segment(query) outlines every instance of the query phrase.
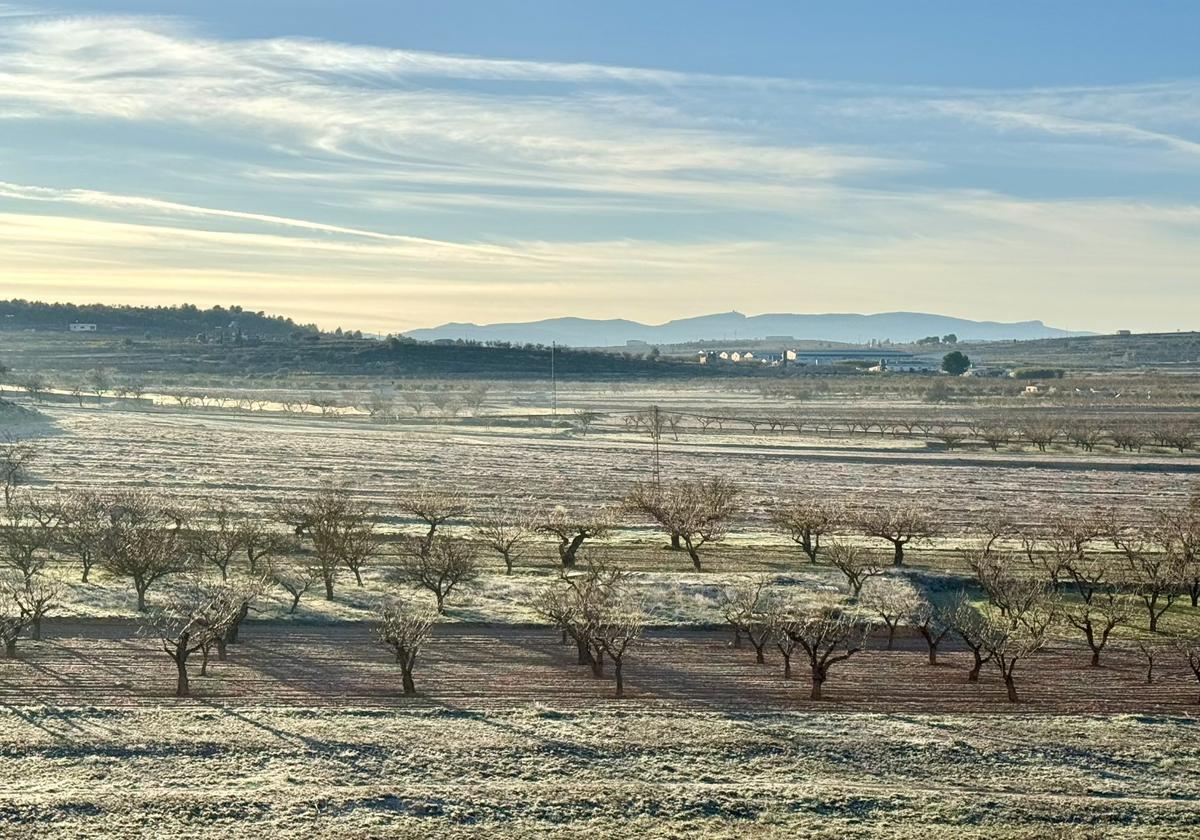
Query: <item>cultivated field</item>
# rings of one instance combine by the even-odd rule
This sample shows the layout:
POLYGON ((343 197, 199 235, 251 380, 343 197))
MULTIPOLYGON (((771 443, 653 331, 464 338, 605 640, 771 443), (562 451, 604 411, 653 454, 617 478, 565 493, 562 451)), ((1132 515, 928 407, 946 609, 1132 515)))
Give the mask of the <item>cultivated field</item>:
MULTIPOLYGON (((765 578, 780 597, 845 598, 848 579, 826 560, 812 565, 771 518, 789 498, 835 499, 857 509, 912 504, 937 513, 942 533, 909 547, 903 569, 890 569, 890 547, 861 533, 845 533, 844 543, 884 560, 874 583, 914 585, 933 600, 968 590, 974 607, 988 608, 968 552, 987 517, 1003 511, 1015 527, 1043 524, 1051 512, 1113 511, 1132 528, 1185 505, 1200 474, 1200 453, 1150 446, 1131 453, 1106 444, 1087 452, 1058 440, 1043 451, 1015 443, 994 450, 975 441, 949 449, 928 435, 854 428, 865 413, 953 418, 996 409, 982 400, 950 408, 865 394, 846 400, 828 394, 802 408, 757 391, 703 386, 562 386, 554 419, 549 391, 537 383, 492 389, 480 410, 454 417, 412 416, 375 423, 362 411, 282 411, 282 391, 268 409, 238 409, 236 400, 185 407, 165 400, 51 398, 35 406, 46 420, 19 428, 42 448, 25 490, 44 500, 141 489, 193 509, 225 499, 242 520, 266 521, 336 481, 369 507, 383 546, 362 569, 362 586, 343 568, 331 602, 315 586, 290 613, 290 597, 274 585, 258 596, 224 660, 192 654, 190 697, 174 697, 176 672, 152 615, 189 594, 192 575, 169 575, 149 589, 150 613, 139 615, 130 582, 98 565, 86 583, 69 551, 48 552, 39 573, 61 582, 38 641, 22 637, 13 657, 0 660, 0 832, 3 836, 372 837, 1190 837, 1200 830, 1199 682, 1168 637, 1195 635, 1200 617, 1178 586, 1162 618, 1165 635, 1146 631, 1144 611, 1126 615, 1094 669, 1079 632, 1058 621, 1014 671, 1021 704, 1008 703, 1000 671, 990 661, 970 683, 971 652, 949 632, 930 666, 925 641, 903 625, 891 651, 877 625, 861 651, 832 669, 821 700, 811 700, 808 662, 796 651, 788 680, 774 643, 758 665, 750 642, 735 647, 723 596, 765 578), (404 550, 424 527, 396 501, 414 487, 449 487, 479 515, 505 508, 545 518, 559 505, 575 511, 613 506, 654 475, 655 442, 623 419, 653 402, 672 412, 758 418, 800 410, 831 425, 777 430, 737 422, 663 435, 657 445, 664 485, 725 477, 737 488, 737 513, 725 538, 704 546, 701 571, 644 517, 622 511, 606 539, 589 541, 585 555, 620 571, 646 622, 623 661, 624 696, 615 698, 611 662, 598 680, 548 622, 540 596, 560 580, 556 539, 536 534, 509 575, 494 554, 480 554, 479 575, 454 592, 415 661, 416 695, 404 695, 398 659, 377 638, 378 609, 403 590, 404 550), (579 410, 600 415, 585 429, 571 420, 579 410), (1152 684, 1141 642, 1156 654, 1152 684)), ((1115 545, 1094 536, 1088 555, 1123 564, 1115 545)), ((466 516, 439 532, 476 540, 466 516)), ((1193 409, 1156 405, 1135 410, 1191 417, 1193 409)), ((231 567, 235 583, 249 578, 240 554, 231 567)), ((1020 553, 1015 531, 997 544, 1020 553)))

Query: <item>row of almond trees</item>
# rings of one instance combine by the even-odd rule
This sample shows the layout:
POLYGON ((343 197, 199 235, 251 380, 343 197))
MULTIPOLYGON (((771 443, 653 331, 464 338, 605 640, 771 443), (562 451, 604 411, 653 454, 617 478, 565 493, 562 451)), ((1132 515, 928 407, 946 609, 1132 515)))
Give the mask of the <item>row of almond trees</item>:
MULTIPOLYGON (((1029 410, 953 418, 940 417, 863 415, 849 417, 813 416, 791 413, 742 414, 734 412, 667 411, 656 406, 621 417, 625 429, 649 435, 653 439, 671 438, 677 442, 684 433, 741 428, 782 433, 792 430, 798 434, 841 435, 860 434, 911 438, 917 436, 934 440, 951 449, 973 440, 995 451, 1007 445, 1028 445, 1044 453, 1053 444, 1068 444, 1090 453, 1103 444, 1132 453, 1153 446, 1185 453, 1200 446, 1200 419, 1193 416, 1165 414, 1127 415, 1064 415, 1055 411, 1029 410)), ((585 431, 602 417, 594 412, 576 412, 576 423, 585 431)))

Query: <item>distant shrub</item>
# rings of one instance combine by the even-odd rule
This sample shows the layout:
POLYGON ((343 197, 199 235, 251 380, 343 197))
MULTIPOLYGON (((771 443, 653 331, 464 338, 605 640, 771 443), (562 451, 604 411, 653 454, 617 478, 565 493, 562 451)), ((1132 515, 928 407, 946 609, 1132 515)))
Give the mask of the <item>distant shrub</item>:
POLYGON ((1021 368, 1013 371, 1011 376, 1016 379, 1026 380, 1035 379, 1062 379, 1065 373, 1064 369, 1058 368, 1021 368))

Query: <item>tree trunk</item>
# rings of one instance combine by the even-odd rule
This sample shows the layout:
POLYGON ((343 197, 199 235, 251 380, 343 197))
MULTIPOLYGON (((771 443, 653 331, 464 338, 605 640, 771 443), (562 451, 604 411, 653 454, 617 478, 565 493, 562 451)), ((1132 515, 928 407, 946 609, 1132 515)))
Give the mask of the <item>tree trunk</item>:
POLYGON ((13 638, 5 642, 5 654, 6 658, 14 658, 16 654, 17 638, 13 638))
POLYGON ((83 564, 82 571, 81 582, 85 583, 89 583, 89 576, 91 564, 86 562, 83 564))
POLYGON ((326 575, 324 578, 325 596, 326 600, 330 601, 334 600, 334 590, 333 579, 331 575, 326 575))
POLYGON ((826 677, 822 669, 818 666, 813 668, 812 675, 812 686, 810 694, 810 700, 818 701, 822 699, 822 687, 826 677))
POLYGON ((928 649, 928 664, 932 666, 937 666, 937 660, 938 642, 933 642, 927 641, 928 649))
POLYGON ((603 677, 603 666, 604 660, 602 655, 598 656, 594 654, 589 654, 591 657, 591 668, 593 677, 598 679, 603 677))
POLYGON ((671 534, 670 541, 670 546, 671 550, 677 551, 681 549, 680 534, 671 534))
POLYGON ((784 661, 784 667, 783 678, 786 680, 791 678, 791 654, 782 654, 784 661))
POLYGON ((31 639, 35 641, 40 641, 41 639, 42 616, 40 615, 35 616, 32 622, 31 629, 31 639))
POLYGON ((582 665, 592 665, 592 658, 590 650, 585 642, 577 640, 577 664, 582 665))
POLYGON ((226 661, 226 650, 227 640, 221 636, 216 639, 217 652, 218 656, 218 661, 222 662, 226 661))
POLYGON ((351 569, 351 570, 354 575, 357 585, 361 587, 363 584, 359 568, 355 567, 351 569))
POLYGON ((584 534, 577 534, 570 540, 562 554, 562 565, 566 567, 573 567, 576 562, 576 555, 580 547, 586 538, 584 534))
POLYGON ((892 651, 894 646, 894 640, 896 629, 896 623, 888 625, 888 630, 886 650, 892 651))
POLYGON ((976 650, 974 653, 974 665, 970 670, 968 676, 968 682, 973 683, 977 683, 978 681, 983 662, 983 661, 976 650))
POLYGON ((1152 607, 1149 612, 1149 628, 1150 632, 1157 632, 1158 620, 1158 615, 1154 611, 1152 607))
POLYGON ((301 594, 293 594, 291 606, 289 610, 289 614, 294 614, 296 611, 301 598, 301 594))
POLYGON ((701 559, 698 551, 689 541, 686 545, 687 552, 692 561, 696 571, 701 571, 702 569, 701 559))
POLYGON ((416 694, 415 686, 412 675, 412 669, 409 667, 402 667, 402 676, 403 694, 408 695, 416 694))
POLYGON ((1101 653, 1100 648, 1096 647, 1093 644, 1092 648, 1091 665, 1093 667, 1098 667, 1100 664, 1100 655, 1101 653))
POLYGON ((188 697, 190 693, 188 676, 186 668, 186 659, 181 659, 176 661, 177 667, 177 680, 176 697, 188 697))
POLYGON ((1018 703, 1019 701, 1015 685, 1015 681, 1011 674, 1006 672, 1004 675, 1004 680, 1006 688, 1008 702, 1013 703, 1018 703))
POLYGON ((894 547, 894 554, 893 563, 895 566, 899 566, 903 565, 904 559, 904 544, 895 540, 893 543, 894 547))
POLYGON ((764 652, 765 640, 763 644, 755 645, 756 655, 756 664, 764 664, 765 662, 764 652))
POLYGON ((739 627, 734 627, 734 637, 732 645, 735 649, 740 649, 742 646, 742 639, 741 632, 739 627))
POLYGON ((623 697, 623 687, 622 664, 621 658, 614 660, 614 668, 616 683, 616 697, 623 697))
POLYGON ((233 621, 230 625, 225 635, 225 641, 231 644, 236 644, 239 640, 240 627, 248 614, 249 608, 249 602, 244 600, 241 603, 233 621))
POLYGON ((207 676, 207 667, 209 659, 209 648, 206 644, 201 650, 202 656, 200 674, 200 676, 207 676))
POLYGON ((143 585, 140 586, 135 583, 135 587, 137 595, 137 610, 140 612, 146 612, 146 604, 145 599, 146 587, 143 585))

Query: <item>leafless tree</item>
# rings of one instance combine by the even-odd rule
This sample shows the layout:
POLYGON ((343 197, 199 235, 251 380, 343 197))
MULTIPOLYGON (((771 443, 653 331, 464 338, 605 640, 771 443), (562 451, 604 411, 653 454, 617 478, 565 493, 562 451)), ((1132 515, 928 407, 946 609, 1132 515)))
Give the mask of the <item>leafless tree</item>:
POLYGON ((1116 590, 1116 583, 1113 579, 1113 559, 1108 555, 1089 550, 1084 543, 1077 550, 1064 553, 1063 566, 1078 600, 1063 601, 1062 616, 1068 624, 1082 633, 1092 653, 1091 664, 1094 668, 1099 666, 1101 654, 1113 631, 1130 620, 1133 606, 1129 598, 1116 590))
POLYGON ((370 419, 380 421, 390 419, 394 412, 394 394, 381 388, 373 388, 361 404, 361 408, 368 414, 370 419))
POLYGON ((1151 632, 1157 632, 1160 618, 1172 605, 1182 590, 1186 572, 1183 559, 1169 535, 1160 534, 1152 529, 1115 529, 1112 535, 1113 543, 1126 558, 1126 584, 1143 604, 1148 614, 1148 627, 1151 632))
POLYGON ((149 588, 164 577, 187 570, 191 566, 183 537, 184 514, 174 506, 148 493, 127 492, 111 498, 107 509, 109 524, 100 543, 99 563, 109 575, 131 580, 137 596, 137 610, 146 611, 145 597, 149 588))
POLYGON ((1140 421, 1125 421, 1114 424, 1110 430, 1110 436, 1116 446, 1120 449, 1132 452, 1140 451, 1147 441, 1147 435, 1140 421))
POLYGON ((1010 423, 1004 420, 998 419, 985 421, 979 425, 977 434, 988 446, 992 451, 996 451, 1003 445, 1011 442, 1014 436, 1014 431, 1010 423))
POLYGON ((404 402, 413 412, 415 416, 420 417, 429 403, 427 395, 424 392, 415 390, 404 391, 402 397, 404 402))
POLYGON ((870 625, 857 613, 838 606, 798 606, 795 613, 779 622, 778 629, 798 644, 807 657, 811 673, 810 700, 822 700, 823 687, 833 666, 848 659, 865 648, 870 625))
POLYGON ((1150 638, 1152 639, 1140 639, 1136 642, 1135 647, 1146 662, 1146 676, 1145 683, 1149 685, 1153 684, 1154 668, 1156 662, 1160 660, 1166 651, 1167 646, 1162 640, 1150 638))
POLYGON ((586 541, 604 539, 612 531, 614 516, 610 509, 602 509, 590 511, 572 512, 563 507, 559 506, 543 521, 538 525, 538 530, 551 535, 558 539, 558 551, 562 565, 566 567, 573 567, 576 563, 579 551, 586 541))
POLYGON ((899 625, 915 611, 919 598, 918 593, 912 585, 902 578, 887 576, 867 580, 858 599, 863 607, 879 617, 887 631, 886 649, 890 651, 894 646, 894 638, 899 625))
POLYGON ((859 526, 866 535, 886 540, 893 546, 893 563, 898 566, 903 564, 905 548, 911 543, 929 539, 937 535, 939 529, 932 515, 913 505, 876 508, 864 512, 859 518, 859 526))
POLYGON ((240 540, 245 551, 249 571, 252 576, 256 573, 260 562, 295 552, 300 548, 295 534, 290 535, 279 533, 271 528, 269 523, 256 517, 251 517, 242 520, 238 527, 240 540))
POLYGON ((633 643, 642 636, 646 620, 644 610, 629 597, 627 593, 620 593, 620 597, 608 600, 598 612, 593 631, 595 640, 603 654, 608 656, 613 665, 615 684, 615 695, 619 698, 624 696, 623 668, 625 655, 633 643))
POLYGON ((15 657, 17 643, 29 624, 29 618, 13 597, 0 594, 0 641, 3 645, 5 658, 15 657))
POLYGON ((1044 452, 1061 435, 1061 429, 1057 420, 1050 416, 1038 413, 1023 418, 1018 426, 1022 437, 1035 446, 1040 452, 1044 452))
POLYGON ((960 592, 947 604, 945 612, 947 620, 953 631, 971 652, 973 657, 973 664, 968 673, 968 682, 977 683, 982 666, 992 660, 992 655, 986 648, 985 644, 988 638, 988 625, 983 615, 977 610, 964 593, 960 592))
POLYGON ((322 573, 326 600, 333 600, 336 577, 341 568, 346 567, 355 574, 356 580, 361 586, 361 566, 379 550, 379 538, 369 505, 354 498, 346 488, 329 484, 316 493, 281 505, 277 511, 277 518, 292 527, 296 535, 306 537, 311 541, 313 556, 322 573))
POLYGON ((34 442, 9 438, 0 443, 0 481, 3 485, 3 495, 5 507, 10 506, 17 488, 26 483, 34 463, 38 460, 42 453, 41 447, 34 442))
POLYGON ((79 560, 82 568, 81 582, 87 583, 92 569, 98 559, 100 547, 110 525, 105 500, 97 494, 87 491, 76 491, 57 501, 59 524, 55 537, 59 550, 67 552, 79 560))
POLYGON ((377 636, 381 642, 392 650, 396 661, 401 666, 403 691, 405 695, 416 694, 413 673, 417 657, 422 647, 430 635, 438 613, 426 603, 409 600, 394 599, 381 609, 376 627, 377 636))
POLYGON ((98 404, 102 401, 105 393, 111 390, 113 386, 112 377, 108 371, 102 368, 94 368, 86 372, 85 376, 85 380, 89 389, 96 397, 98 404))
POLYGON ((1200 638, 1194 636, 1178 638, 1177 644, 1183 659, 1185 660, 1196 679, 1200 684, 1200 638))
POLYGON ((245 548, 245 533, 241 527, 230 504, 226 501, 222 500, 198 512, 193 519, 190 528, 185 532, 187 548, 200 563, 214 566, 220 571, 222 580, 228 580, 229 565, 245 548))
POLYGON ((398 498, 396 506, 400 511, 421 521, 428 530, 422 540, 427 550, 433 543, 438 529, 450 522, 464 518, 470 512, 470 505, 465 497, 450 491, 427 487, 414 490, 403 494, 398 498))
POLYGON ((757 664, 765 663, 764 650, 771 638, 772 624, 772 606, 768 579, 761 577, 747 583, 724 588, 718 595, 718 604, 727 622, 740 633, 746 636, 755 650, 757 664))
POLYGON ((468 390, 464 399, 464 403, 470 411, 472 415, 477 415, 481 412, 491 387, 488 383, 479 383, 474 385, 468 390))
POLYGON ((227 599, 196 581, 151 615, 145 630, 157 636, 164 651, 174 662, 177 672, 176 697, 190 697, 190 685, 187 667, 190 658, 195 652, 205 651, 222 636, 233 617, 233 608, 227 599))
POLYGON ((793 541, 800 546, 810 562, 815 563, 821 550, 821 539, 827 535, 834 533, 841 525, 844 519, 844 513, 836 504, 822 499, 812 498, 802 498, 791 502, 774 512, 772 519, 777 526, 786 532, 793 541))
POLYGON ((576 644, 579 664, 589 666, 596 678, 603 676, 604 649, 598 638, 598 625, 609 606, 622 601, 627 575, 596 559, 590 559, 580 570, 563 569, 558 583, 542 590, 535 599, 534 608, 542 616, 553 623, 563 633, 564 641, 569 637, 576 644))
POLYGON ((1188 505, 1181 509, 1164 511, 1157 516, 1153 528, 1155 533, 1168 551, 1174 552, 1178 556, 1185 587, 1192 607, 1200 606, 1200 489, 1192 497, 1188 505))
POLYGON ((291 596, 289 615, 295 613, 302 598, 317 582, 323 580, 322 571, 319 565, 311 562, 297 561, 272 558, 267 568, 267 577, 291 596))
POLYGON ((30 638, 36 641, 41 639, 42 623, 45 616, 56 606, 61 594, 61 582, 57 579, 40 572, 26 578, 15 578, 4 585, 8 595, 16 603, 18 610, 27 618, 27 625, 30 629, 30 638))
POLYGON ((869 578, 883 575, 884 568, 870 551, 849 543, 831 540, 827 544, 825 555, 831 564, 837 568, 845 577, 853 598, 858 599, 864 584, 869 578))
POLYGON ((19 574, 27 581, 45 566, 56 543, 57 527, 60 517, 56 506, 43 504, 31 497, 22 498, 14 496, 6 507, 0 511, 0 563, 19 574))
POLYGON ((412 539, 408 545, 402 549, 400 563, 401 576, 407 581, 434 594, 438 615, 445 614, 445 600, 455 589, 476 580, 480 574, 474 546, 467 542, 439 534, 429 543, 423 540, 412 539))
POLYGON ((1016 666, 1043 648, 1055 615, 1055 603, 1048 588, 1042 583, 1040 589, 1024 590, 1032 596, 1021 600, 1010 600, 1006 610, 1001 611, 991 608, 985 610, 984 647, 999 670, 1005 685, 1008 701, 1014 703, 1019 701, 1015 678, 1016 666))
POLYGON ((1093 452, 1095 448, 1105 437, 1105 432, 1096 422, 1088 419, 1079 419, 1066 424, 1063 432, 1070 442, 1086 452, 1093 452))
POLYGON ((576 428, 581 435, 585 435, 594 423, 600 419, 601 415, 597 412, 584 409, 576 409, 573 413, 573 421, 576 428))
POLYGON ((515 563, 520 557, 525 547, 536 532, 537 525, 532 516, 517 508, 504 507, 481 516, 478 520, 474 532, 475 538, 486 548, 500 555, 505 565, 506 574, 511 574, 515 563))
POLYGON ((925 597, 919 595, 906 619, 907 623, 920 635, 927 645, 929 665, 937 665, 937 654, 940 644, 953 628, 951 617, 946 611, 925 597))
POLYGON ((650 517, 675 541, 681 542, 698 572, 702 567, 700 549, 705 545, 723 540, 736 507, 737 489, 732 483, 720 476, 709 480, 674 484, 663 489, 647 484, 636 484, 626 498, 627 506, 650 517))

